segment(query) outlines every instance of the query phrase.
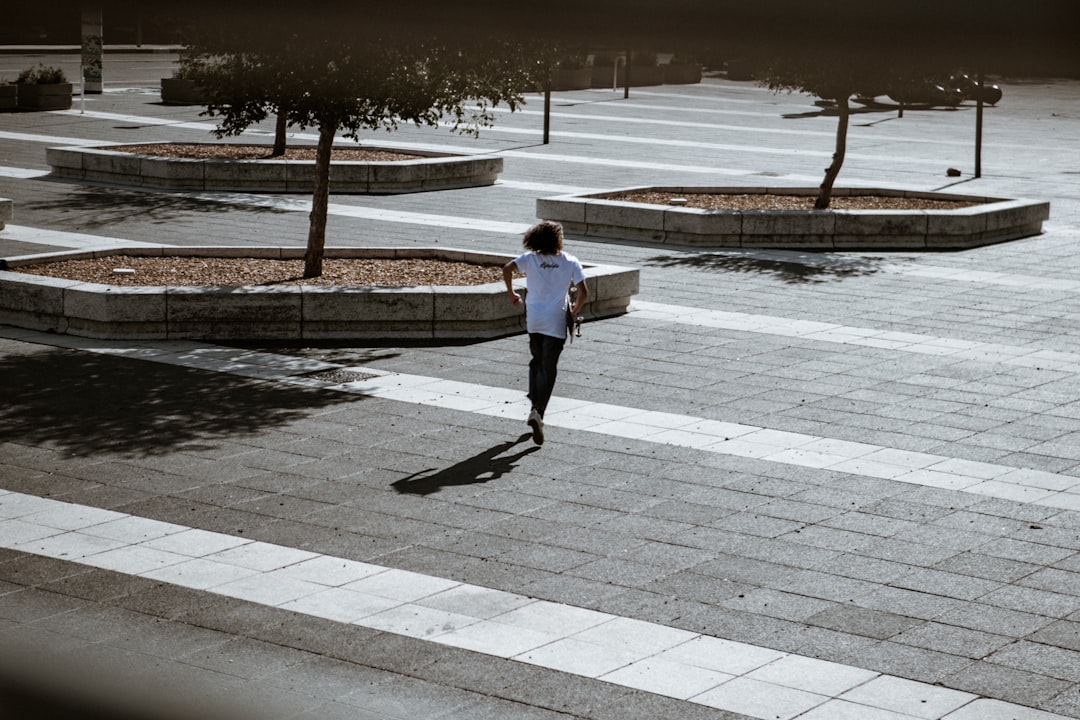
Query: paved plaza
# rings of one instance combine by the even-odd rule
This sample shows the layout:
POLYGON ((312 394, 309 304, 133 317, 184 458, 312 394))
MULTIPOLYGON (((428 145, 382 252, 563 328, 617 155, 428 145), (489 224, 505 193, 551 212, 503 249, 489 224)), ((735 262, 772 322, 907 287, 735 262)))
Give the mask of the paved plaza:
MULTIPOLYGON (((528 437, 524 336, 448 345, 113 342, 0 326, 0 718, 60 717, 71 703, 106 717, 403 720, 776 720, 1048 720, 1080 715, 1080 80, 995 77, 1005 98, 986 110, 981 178, 974 178, 975 106, 944 110, 864 108, 852 116, 848 153, 838 184, 1048 200, 1052 210, 1040 236, 967 251, 828 253, 700 249, 569 236, 566 248, 585 262, 638 268, 642 287, 624 316, 588 323, 563 356, 542 448, 528 437)), ((713 74, 698 84, 554 93, 549 144, 542 144, 543 100, 538 94, 474 138, 431 127, 364 134, 364 143, 500 155, 505 169, 495 186, 394 196, 331 195, 328 246, 443 246, 515 255, 540 197, 641 186, 817 186, 832 154, 836 117, 804 95, 780 93, 713 74)), ((307 241, 308 196, 144 191, 50 179, 45 148, 99 143, 212 140, 213 122, 193 107, 161 105, 158 81, 173 72, 175 53, 107 52, 104 94, 77 98, 71 111, 0 114, 0 197, 15 201, 14 217, 0 234, 0 257, 116 244, 301 246, 307 241)), ((0 54, 0 77, 42 61, 78 76, 78 55, 0 54)), ((266 124, 242 139, 266 143, 273 130, 266 124)), ((292 142, 315 142, 311 128, 292 142)))

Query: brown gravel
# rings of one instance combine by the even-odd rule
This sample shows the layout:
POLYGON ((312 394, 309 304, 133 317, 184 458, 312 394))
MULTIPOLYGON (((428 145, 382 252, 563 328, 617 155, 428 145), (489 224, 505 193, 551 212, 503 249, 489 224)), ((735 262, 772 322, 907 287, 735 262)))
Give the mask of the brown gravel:
MULTIPOLYGON (((629 202, 669 205, 672 198, 686 198, 685 207, 710 210, 810 210, 817 197, 758 193, 740 194, 682 194, 666 192, 632 192, 607 195, 606 199, 629 202)), ((869 195, 843 196, 833 195, 829 209, 911 210, 916 209, 947 209, 972 206, 979 203, 963 201, 938 200, 869 195)))
POLYGON ((328 258, 324 260, 322 277, 303 279, 303 261, 242 258, 145 257, 116 255, 103 258, 55 262, 17 268, 23 273, 119 286, 230 286, 283 285, 396 287, 476 285, 502 281, 501 266, 425 259, 348 259, 328 258), (136 270, 133 274, 115 274, 117 268, 136 270))
MULTIPOLYGON (((272 145, 260 145, 220 143, 159 143, 122 146, 109 146, 110 150, 165 157, 189 159, 221 159, 236 160, 271 159, 272 145)), ((425 156, 379 149, 336 147, 332 151, 332 160, 343 161, 392 162, 418 159, 425 156)), ((314 160, 316 147, 312 146, 287 147, 284 158, 290 160, 314 160)))

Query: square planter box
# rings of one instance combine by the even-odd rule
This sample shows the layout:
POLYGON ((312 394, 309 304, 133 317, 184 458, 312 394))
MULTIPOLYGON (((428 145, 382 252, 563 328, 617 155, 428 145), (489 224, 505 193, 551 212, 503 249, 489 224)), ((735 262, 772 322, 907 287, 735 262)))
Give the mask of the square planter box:
POLYGON ((592 67, 586 67, 571 69, 560 69, 555 71, 552 76, 551 91, 564 91, 588 89, 592 86, 592 67))
POLYGON ((659 66, 663 69, 664 84, 693 84, 700 83, 702 79, 702 69, 701 65, 695 64, 668 64, 659 66))
POLYGON ((0 111, 14 111, 17 107, 18 85, 14 83, 2 83, 0 86, 0 111))
POLYGON ((69 83, 39 84, 32 84, 20 83, 17 90, 17 104, 19 109, 28 110, 57 110, 70 109, 72 105, 73 84, 69 83))
POLYGON ((190 80, 179 78, 161 78, 161 96, 163 104, 178 105, 205 105, 209 102, 207 95, 190 80))

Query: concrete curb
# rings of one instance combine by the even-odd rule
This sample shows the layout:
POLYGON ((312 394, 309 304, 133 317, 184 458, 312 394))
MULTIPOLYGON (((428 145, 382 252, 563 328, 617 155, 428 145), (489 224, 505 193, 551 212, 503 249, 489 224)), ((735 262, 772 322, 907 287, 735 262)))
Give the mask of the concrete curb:
POLYGON ((834 190, 834 196, 874 194, 895 197, 973 201, 981 204, 949 210, 840 210, 714 211, 683 207, 609 200, 613 194, 635 191, 658 191, 685 194, 706 193, 816 195, 816 188, 681 187, 653 187, 643 186, 585 195, 569 195, 537 199, 537 217, 562 223, 566 232, 579 235, 720 248, 832 250, 952 250, 976 247, 1040 234, 1043 221, 1049 218, 1049 202, 871 188, 846 188, 834 190))
MULTIPOLYGON (((502 282, 476 286, 432 286, 405 288, 272 286, 215 287, 119 287, 19 273, 17 268, 52 261, 105 257, 116 255, 157 256, 303 258, 305 248, 191 247, 175 248, 118 247, 105 250, 40 254, 0 259, 0 324, 102 339, 328 340, 333 339, 396 340, 473 340, 510 335, 524 330, 523 309, 508 302, 502 282)), ((590 320, 625 313, 639 286, 639 270, 612 266, 585 264, 590 299, 582 314, 590 320)), ((326 250, 326 258, 428 258, 503 265, 514 257, 445 248, 338 248, 326 250)))
MULTIPOLYGON (((314 161, 276 159, 228 160, 172 158, 109 149, 116 144, 84 147, 52 147, 45 151, 53 176, 76 180, 164 190, 200 190, 250 192, 311 192, 314 181, 314 161)), ((503 158, 491 156, 465 156, 443 153, 409 150, 410 154, 423 155, 422 159, 387 162, 335 161, 330 166, 330 183, 335 193, 373 194, 394 194, 493 185, 503 168, 503 158)))

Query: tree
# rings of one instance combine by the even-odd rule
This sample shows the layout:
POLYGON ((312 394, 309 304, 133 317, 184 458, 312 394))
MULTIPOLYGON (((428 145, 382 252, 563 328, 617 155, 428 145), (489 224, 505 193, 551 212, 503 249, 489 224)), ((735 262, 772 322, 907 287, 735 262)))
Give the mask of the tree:
POLYGON ((835 103, 838 117, 834 150, 831 165, 827 168, 814 205, 814 209, 827 209, 830 205, 833 186, 845 159, 850 112, 849 100, 853 97, 876 97, 890 88, 909 87, 927 81, 940 71, 934 72, 931 65, 882 52, 868 53, 849 50, 843 50, 789 53, 778 52, 762 64, 762 69, 754 75, 757 81, 775 91, 802 91, 835 103))
POLYGON ((362 129, 394 129, 402 122, 435 126, 448 119, 454 130, 472 134, 493 123, 493 107, 504 102, 514 111, 523 101, 523 93, 537 87, 544 64, 536 61, 538 46, 498 39, 469 39, 466 44, 432 33, 376 35, 372 29, 360 35, 347 35, 314 25, 249 33, 204 30, 181 58, 182 68, 206 90, 211 99, 204 114, 218 118, 217 136, 236 135, 275 112, 290 127, 318 129, 313 196, 304 272, 305 277, 321 276, 325 242, 332 147, 337 134, 357 140, 362 129))

